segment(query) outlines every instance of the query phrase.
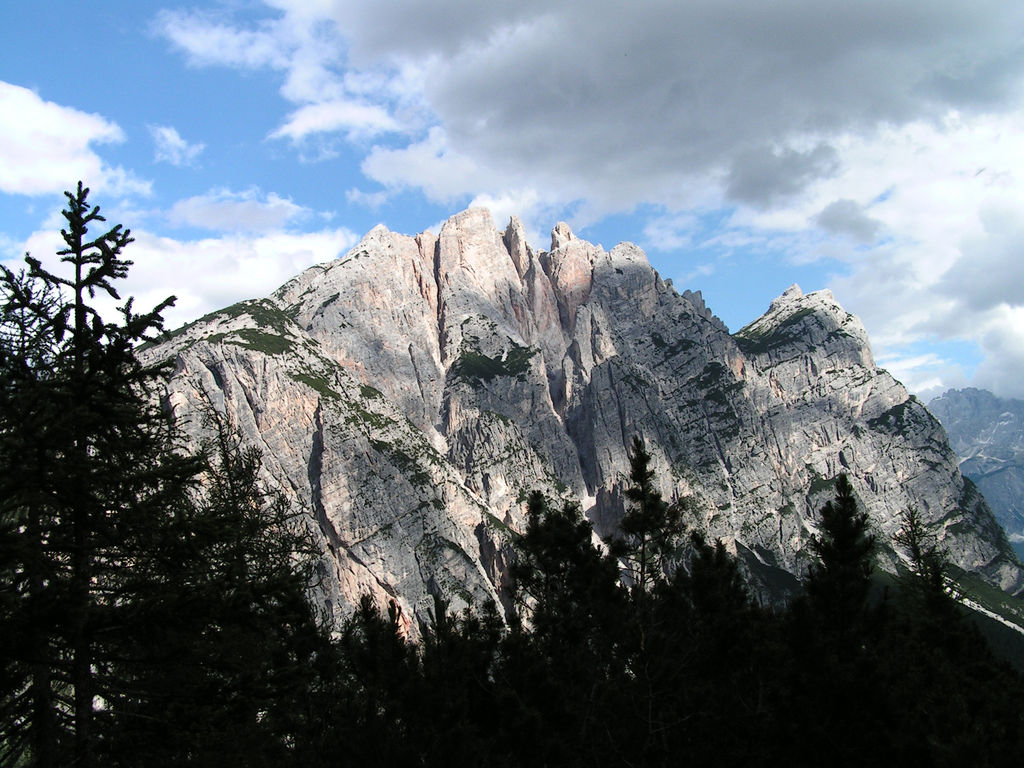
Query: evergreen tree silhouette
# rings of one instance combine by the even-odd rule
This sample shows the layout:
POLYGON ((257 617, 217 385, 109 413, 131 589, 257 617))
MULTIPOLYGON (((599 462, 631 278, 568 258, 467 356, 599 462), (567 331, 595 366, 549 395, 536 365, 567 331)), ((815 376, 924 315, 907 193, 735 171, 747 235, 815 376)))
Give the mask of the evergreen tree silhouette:
POLYGON ((129 298, 110 321, 92 305, 97 295, 120 300, 115 283, 126 276, 130 262, 122 257, 131 234, 118 225, 95 236, 89 231, 104 220, 81 184, 67 195, 61 259, 70 276, 50 272, 31 256, 22 272, 3 269, 0 279, 0 617, 3 655, 0 680, 0 763, 20 765, 224 764, 227 745, 234 744, 233 758, 252 765, 281 763, 313 724, 299 714, 314 685, 306 670, 316 668, 316 655, 330 653, 321 623, 307 601, 315 549, 294 522, 281 499, 264 491, 258 481, 259 454, 242 450, 221 421, 215 429, 215 444, 197 456, 185 451, 157 396, 164 366, 144 366, 134 352, 137 345, 158 335, 169 299, 149 313, 136 314, 129 298))
POLYGON ((630 485, 624 492, 632 507, 624 514, 619 526, 624 538, 619 544, 619 551, 626 561, 634 588, 641 594, 649 591, 653 585, 665 578, 669 559, 678 546, 678 539, 684 529, 681 518, 681 508, 666 503, 654 485, 655 471, 650 468, 651 457, 640 437, 634 435, 630 457, 630 485))
POLYGON ((26 255, 28 271, 16 274, 4 268, 1 278, 3 339, 3 407, 0 411, 0 450, 5 464, 0 483, 3 522, 18 540, 6 565, 13 577, 10 621, 33 643, 9 664, 20 669, 4 694, 3 748, 12 754, 28 755, 38 765, 63 764, 94 765, 103 733, 95 721, 109 717, 98 705, 108 693, 105 671, 125 599, 112 577, 127 557, 122 545, 134 528, 159 515, 166 497, 180 495, 191 472, 190 462, 169 450, 168 426, 148 393, 160 373, 139 364, 132 347, 161 330, 160 313, 174 301, 169 298, 150 313, 135 314, 130 299, 120 308, 118 321, 107 322, 89 302, 98 294, 120 299, 113 283, 126 275, 130 262, 121 257, 131 235, 119 225, 90 237, 90 229, 105 219, 87 202, 88 190, 79 184, 62 213, 68 226, 60 232, 66 247, 57 253, 71 273, 66 277, 46 270, 39 260, 26 255), (28 708, 22 700, 27 694, 34 702, 28 708))

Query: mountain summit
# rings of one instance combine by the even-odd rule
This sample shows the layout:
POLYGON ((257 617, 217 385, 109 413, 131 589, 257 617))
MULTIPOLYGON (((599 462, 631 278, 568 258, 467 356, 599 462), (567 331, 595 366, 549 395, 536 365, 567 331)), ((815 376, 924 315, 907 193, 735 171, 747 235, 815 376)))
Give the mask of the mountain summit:
MULTIPOLYGON (((378 226, 344 257, 308 269, 266 298, 240 303, 186 326, 147 354, 176 361, 166 398, 173 412, 198 438, 204 401, 223 411, 248 441, 264 451, 266 474, 312 519, 325 547, 321 584, 327 608, 343 615, 365 592, 396 601, 409 624, 426 617, 438 592, 459 606, 500 596, 510 538, 524 526, 524 500, 531 489, 580 503, 600 535, 611 534, 623 512, 629 447, 635 435, 645 440, 664 498, 687 505, 687 523, 736 552, 754 583, 768 593, 805 571, 816 512, 833 493, 832 479, 845 472, 881 543, 891 540, 903 511, 914 506, 955 564, 1012 593, 1024 589, 1024 574, 981 496, 963 480, 941 426, 903 386, 875 366, 863 325, 825 290, 806 294, 793 285, 756 321, 733 335, 706 307, 699 292, 678 292, 653 270, 640 248, 625 242, 608 251, 580 239, 563 222, 554 227, 548 251, 532 249, 517 218, 501 232, 484 208, 450 217, 438 234, 400 235, 378 226)), ((897 554, 884 552, 881 567, 895 569, 897 554)))

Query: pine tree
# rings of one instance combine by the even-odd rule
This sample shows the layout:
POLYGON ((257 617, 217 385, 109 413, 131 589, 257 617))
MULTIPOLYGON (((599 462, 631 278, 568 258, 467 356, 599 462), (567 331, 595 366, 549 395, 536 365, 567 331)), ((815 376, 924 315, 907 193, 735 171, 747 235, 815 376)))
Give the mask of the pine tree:
POLYGON ((173 302, 170 298, 150 313, 135 315, 130 299, 121 307, 118 322, 107 322, 89 302, 99 293, 120 300, 112 282, 124 277, 130 263, 121 257, 131 235, 119 225, 89 239, 89 229, 105 219, 87 201, 88 191, 80 183, 76 193, 67 193, 61 262, 71 267, 69 278, 50 272, 37 259, 27 256, 28 271, 16 275, 5 268, 0 279, 3 314, 3 410, 0 414, 0 452, 5 464, 0 483, 4 524, 18 539, 6 565, 15 575, 9 620, 32 641, 10 664, 23 670, 4 695, 3 747, 43 765, 73 761, 82 767, 94 764, 101 735, 96 729, 97 714, 106 694, 102 671, 109 639, 115 637, 123 597, 112 583, 109 575, 121 566, 124 554, 120 544, 133 526, 160 512, 165 497, 181 493, 190 473, 188 462, 167 449, 167 424, 147 393, 159 373, 139 364, 132 347, 161 329, 160 312, 173 302), (26 695, 32 698, 32 707, 23 706, 26 695))
POLYGON ((916 592, 925 602, 942 604, 947 601, 950 584, 948 563, 944 555, 928 534, 926 525, 914 507, 901 514, 901 529, 895 535, 893 541, 898 547, 902 548, 909 559, 912 573, 914 578, 908 581, 912 592, 916 592))
POLYGON ((865 615, 873 565, 871 556, 875 546, 875 537, 868 532, 868 518, 866 513, 858 509, 852 486, 844 473, 837 478, 835 498, 826 503, 820 514, 820 534, 812 538, 811 547, 818 559, 810 568, 806 584, 806 590, 813 610, 823 623, 824 627, 843 638, 848 638, 859 630, 865 615))
POLYGON ((90 303, 99 294, 121 300, 113 283, 125 276, 130 263, 121 257, 131 235, 118 225, 93 238, 88 230, 104 220, 81 184, 68 198, 61 256, 72 276, 55 275, 29 256, 27 271, 0 273, 0 639, 0 763, 32 766, 172 764, 283 764, 318 725, 307 705, 319 683, 310 675, 332 651, 307 597, 316 551, 279 496, 267 492, 258 481, 260 454, 242 449, 223 422, 215 420, 213 444, 197 456, 184 450, 153 389, 162 381, 162 368, 142 365, 134 347, 162 330, 160 313, 172 300, 138 316, 126 300, 116 321, 106 320, 90 303))
POLYGON ((884 684, 879 678, 879 639, 885 614, 869 602, 875 538, 870 534, 867 514, 858 508, 851 483, 845 475, 837 477, 835 497, 820 510, 819 531, 811 540, 811 549, 816 557, 805 582, 805 597, 792 605, 790 629, 795 655, 794 706, 815 714, 809 723, 783 725, 800 732, 811 750, 828 750, 830 761, 845 765, 855 761, 880 762, 885 751, 884 710, 877 706, 884 684))
POLYGON ((618 550, 626 559, 634 588, 641 594, 649 591, 652 586, 665 578, 671 556, 678 546, 678 539, 684 530, 680 507, 670 505, 662 499, 660 492, 656 490, 653 480, 655 473, 650 467, 651 455, 646 451, 643 441, 634 435, 630 460, 630 479, 633 484, 626 489, 626 498, 633 504, 620 521, 620 529, 624 536, 618 550))
POLYGON ((518 560, 511 569, 522 620, 513 624, 513 630, 503 645, 499 672, 510 689, 511 700, 518 702, 517 720, 510 732, 516 734, 519 763, 563 765, 585 763, 607 736, 606 717, 616 710, 609 702, 617 694, 623 674, 619 646, 627 614, 615 559, 595 548, 592 528, 575 503, 552 508, 538 491, 528 497, 528 527, 517 543, 518 560))

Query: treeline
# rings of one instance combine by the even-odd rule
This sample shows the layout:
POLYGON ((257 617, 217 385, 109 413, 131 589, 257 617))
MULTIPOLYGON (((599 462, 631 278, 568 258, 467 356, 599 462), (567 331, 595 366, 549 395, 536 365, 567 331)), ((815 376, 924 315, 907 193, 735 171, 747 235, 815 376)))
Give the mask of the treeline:
POLYGON ((683 523, 652 488, 647 454, 637 440, 633 449, 629 511, 623 521, 622 536, 603 552, 594 546, 591 527, 573 505, 551 506, 538 494, 530 496, 528 526, 518 543, 519 559, 513 569, 515 608, 507 629, 492 608, 451 617, 440 599, 418 648, 403 642, 395 609, 384 615, 368 600, 345 627, 341 645, 348 686, 334 699, 343 706, 341 747, 331 759, 362 765, 797 765, 1011 765, 1019 763, 1024 745, 1024 685, 1018 673, 994 655, 949 592, 944 562, 915 514, 907 513, 898 542, 913 565, 890 592, 873 585, 871 560, 875 544, 845 476, 837 480, 835 498, 821 510, 812 566, 801 592, 784 611, 762 608, 748 593, 736 561, 723 546, 691 533, 686 567, 672 568, 673 542, 683 523))
POLYGON ((103 220, 80 184, 64 212, 67 277, 50 272, 29 256, 26 270, 0 274, 0 764, 15 766, 301 766, 484 765, 503 766, 868 764, 1009 765, 1024 756, 1024 684, 1013 670, 995 658, 948 593, 944 563, 915 514, 908 513, 898 542, 913 566, 888 593, 872 587, 873 540, 844 477, 822 511, 804 591, 784 610, 765 609, 748 594, 737 563, 723 545, 686 532, 682 514, 658 496, 643 443, 634 441, 626 515, 618 538, 599 549, 579 509, 531 494, 505 609, 485 604, 454 616, 440 595, 416 645, 407 640, 398 608, 366 599, 336 633, 307 601, 319 552, 281 499, 259 484, 259 453, 244 450, 211 407, 204 450, 186 451, 156 394, 164 371, 139 364, 134 348, 161 331, 161 310, 137 315, 128 300, 117 323, 106 321, 89 304, 96 293, 113 296, 130 263, 121 257, 131 235, 119 227, 89 235, 103 220))

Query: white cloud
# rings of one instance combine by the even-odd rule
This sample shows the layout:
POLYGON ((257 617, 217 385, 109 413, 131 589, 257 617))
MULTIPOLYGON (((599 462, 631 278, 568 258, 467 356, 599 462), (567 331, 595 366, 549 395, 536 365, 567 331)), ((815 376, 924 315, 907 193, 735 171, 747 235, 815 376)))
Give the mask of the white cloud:
POLYGON ((826 230, 835 234, 848 236, 859 242, 868 243, 874 242, 881 227, 881 223, 867 215, 863 206, 853 200, 845 198, 830 203, 810 219, 813 223, 826 230))
POLYGON ((1019 95, 1024 62, 1017 54, 1022 13, 1017 2, 979 0, 969 8, 956 0, 868 0, 856 4, 802 0, 766 5, 760 0, 672 3, 643 0, 625 6, 611 0, 525 0, 511 5, 444 0, 429 4, 395 0, 384 14, 371 0, 267 0, 280 15, 242 28, 202 15, 164 12, 160 17, 163 33, 196 62, 274 68, 286 73, 282 94, 300 107, 275 134, 295 138, 333 130, 362 138, 400 124, 415 132, 407 143, 376 148, 368 157, 367 172, 392 186, 422 188, 435 198, 504 194, 509 187, 551 190, 563 201, 594 205, 593 216, 646 202, 678 208, 680 190, 695 176, 717 175, 721 192, 756 206, 777 205, 838 170, 845 159, 834 142, 848 133, 865 135, 913 121, 938 122, 954 107, 968 113, 1005 109, 1007 99, 1019 95), (425 159, 445 180, 423 177, 425 159), (436 136, 444 136, 445 151, 436 152, 436 136), (398 163, 410 159, 405 175, 398 163))
POLYGON ((330 101, 305 105, 292 113, 284 124, 270 134, 270 138, 289 138, 296 141, 315 134, 343 131, 351 138, 372 136, 397 130, 399 125, 385 110, 373 105, 362 104, 345 100, 330 101))
POLYGON ((1004 305, 988 312, 987 327, 981 338, 981 346, 985 356, 974 376, 974 385, 989 389, 1004 397, 1024 398, 1024 319, 1024 307, 1004 305))
POLYGON ((689 213, 677 213, 649 219, 643 230, 643 244, 649 248, 662 251, 676 251, 692 247, 694 241, 693 234, 699 227, 699 221, 696 215, 689 213))
POLYGON ((911 354, 907 355, 892 353, 877 359, 876 363, 887 370, 911 390, 926 400, 952 386, 961 385, 967 381, 963 371, 959 366, 951 365, 938 354, 930 352, 920 354, 911 354))
MULTIPOLYGON (((156 18, 156 30, 187 55, 189 63, 195 66, 230 66, 248 70, 268 68, 285 73, 280 94, 289 102, 299 105, 278 128, 269 133, 269 138, 287 138, 296 143, 319 134, 341 133, 351 140, 360 140, 395 131, 400 127, 386 103, 373 103, 365 98, 368 92, 380 99, 390 80, 365 76, 346 77, 342 64, 344 44, 341 37, 321 17, 329 4, 304 4, 290 9, 290 16, 261 22, 253 29, 244 29, 221 22, 206 13, 162 11, 156 18)), ((324 150, 317 159, 332 157, 334 153, 324 150)))
POLYGON ((12 194, 35 195, 48 194, 73 188, 79 179, 96 189, 102 189, 112 194, 149 194, 150 185, 122 168, 107 165, 92 146, 96 144, 124 142, 124 134, 118 125, 99 116, 47 101, 29 89, 0 81, 0 191, 12 194))
POLYGON ((265 196, 256 188, 241 192, 219 189, 206 194, 177 201, 166 214, 171 224, 192 226, 215 231, 236 232, 267 232, 279 229, 289 223, 309 217, 311 211, 273 193, 265 196))
POLYGON ((451 150, 444 131, 434 127, 423 141, 401 148, 374 147, 363 161, 362 170, 370 178, 390 188, 399 189, 410 187, 417 188, 435 202, 449 202, 464 195, 475 186, 475 180, 483 174, 479 165, 471 159, 451 150))
POLYGON ((162 10, 156 15, 155 28, 178 48, 188 54, 190 64, 194 66, 225 65, 256 69, 267 66, 284 67, 288 58, 275 29, 266 27, 256 30, 241 30, 228 24, 219 23, 211 16, 199 13, 162 10))
POLYGON ((160 162, 167 162, 175 166, 191 165, 206 146, 202 143, 191 144, 181 137, 175 128, 169 126, 149 125, 149 130, 155 145, 155 161, 160 162))
MULTIPOLYGON (((204 314, 242 300, 265 296, 306 268, 339 257, 357 242, 357 237, 348 229, 339 228, 301 234, 276 232, 253 235, 238 234, 195 240, 180 240, 159 236, 144 230, 133 229, 134 241, 124 253, 133 263, 127 279, 116 286, 123 299, 133 295, 137 311, 153 308, 170 295, 178 296, 176 306, 165 313, 165 327, 173 328, 204 314)), ((32 234, 20 250, 29 251, 57 274, 65 270, 54 254, 61 244, 57 230, 47 229, 32 234)), ((105 313, 113 313, 115 302, 97 297, 97 306, 105 313)), ((7 266, 18 269, 18 260, 9 260, 7 266)))

